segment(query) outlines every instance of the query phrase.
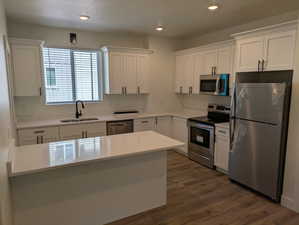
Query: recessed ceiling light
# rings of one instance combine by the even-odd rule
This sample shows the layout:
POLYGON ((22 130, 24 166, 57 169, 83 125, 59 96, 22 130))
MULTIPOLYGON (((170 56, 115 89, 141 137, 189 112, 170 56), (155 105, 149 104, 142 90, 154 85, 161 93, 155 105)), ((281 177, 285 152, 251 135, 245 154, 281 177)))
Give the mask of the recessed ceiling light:
POLYGON ((81 20, 85 21, 90 19, 90 16, 84 15, 80 15, 80 20, 81 20))
POLYGON ((210 11, 214 11, 218 9, 220 7, 216 4, 211 4, 213 5, 208 6, 208 8, 210 11))
POLYGON ((155 29, 157 30, 155 31, 163 31, 165 29, 161 26, 157 26, 155 29))
POLYGON ((216 4, 212 4, 214 5, 211 5, 207 8, 211 11, 213 11, 218 9, 220 7, 216 4))

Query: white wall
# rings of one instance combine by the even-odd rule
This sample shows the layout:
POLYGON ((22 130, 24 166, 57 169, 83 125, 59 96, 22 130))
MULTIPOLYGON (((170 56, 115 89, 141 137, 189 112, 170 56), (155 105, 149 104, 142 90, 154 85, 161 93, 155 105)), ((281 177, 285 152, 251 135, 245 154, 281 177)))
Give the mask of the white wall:
MULTIPOLYGON (((180 110, 176 97, 172 91, 173 76, 175 65, 174 56, 173 52, 177 44, 174 40, 163 38, 158 38, 130 35, 132 34, 121 34, 101 33, 81 31, 76 31, 78 34, 78 43, 76 47, 81 48, 98 48, 105 45, 123 46, 130 47, 145 48, 149 47, 155 51, 150 57, 151 64, 150 69, 151 69, 150 78, 151 86, 150 95, 138 96, 105 96, 103 102, 97 103, 89 103, 83 113, 86 116, 109 114, 114 111, 119 110, 129 110, 136 109, 140 111, 160 112, 175 111, 180 110), (159 80, 159 85, 155 85, 157 80, 159 80)), ((17 119, 21 121, 37 120, 54 119, 74 116, 74 105, 45 106, 40 97, 17 97, 15 100, 15 108, 17 119)), ((73 31, 71 30, 34 25, 24 24, 19 24, 8 22, 8 33, 10 37, 36 39, 45 40, 47 46, 64 47, 70 47, 68 34, 73 31)))
POLYGON ((3 0, 0 0, 0 225, 11 225, 10 208, 10 202, 9 187, 7 175, 6 164, 8 157, 9 147, 11 136, 11 128, 10 113, 7 80, 5 54, 3 38, 3 35, 6 35, 6 20, 4 11, 3 0))
MULTIPOLYGON (((299 141, 298 137, 299 131, 299 116, 298 118, 299 112, 299 34, 297 37, 296 58, 295 62, 296 62, 293 80, 292 93, 291 107, 289 125, 289 129, 287 151, 287 155, 285 172, 284 185, 284 189, 282 201, 283 205, 284 205, 298 212, 299 212, 299 151, 299 141)), ((298 31, 299 29, 299 23, 298 25, 298 31)))

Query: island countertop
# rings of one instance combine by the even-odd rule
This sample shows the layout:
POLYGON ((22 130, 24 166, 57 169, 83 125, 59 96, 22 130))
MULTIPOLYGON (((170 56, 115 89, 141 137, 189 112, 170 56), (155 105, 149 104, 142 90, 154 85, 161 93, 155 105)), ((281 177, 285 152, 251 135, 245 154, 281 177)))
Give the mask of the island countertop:
POLYGON ((168 150, 174 148, 183 146, 184 143, 159 134, 152 131, 143 131, 145 132, 140 132, 92 138, 71 140, 55 142, 44 144, 15 147, 12 155, 11 160, 8 164, 9 176, 12 177, 40 172, 61 167, 73 166, 87 163, 95 161, 106 160, 124 157, 128 157, 133 155, 168 150))

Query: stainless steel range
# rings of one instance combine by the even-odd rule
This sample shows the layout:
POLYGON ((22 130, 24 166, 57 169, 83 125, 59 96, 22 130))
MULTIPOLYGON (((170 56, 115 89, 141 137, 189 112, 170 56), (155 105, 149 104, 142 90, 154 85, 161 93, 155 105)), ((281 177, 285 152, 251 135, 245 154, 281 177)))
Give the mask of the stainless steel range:
POLYGON ((215 124, 218 123, 229 122, 230 112, 230 108, 222 105, 208 105, 208 115, 203 117, 196 117, 188 119, 188 133, 189 133, 188 137, 189 141, 188 142, 188 152, 189 158, 201 164, 210 168, 214 168, 214 148, 215 128, 215 124))

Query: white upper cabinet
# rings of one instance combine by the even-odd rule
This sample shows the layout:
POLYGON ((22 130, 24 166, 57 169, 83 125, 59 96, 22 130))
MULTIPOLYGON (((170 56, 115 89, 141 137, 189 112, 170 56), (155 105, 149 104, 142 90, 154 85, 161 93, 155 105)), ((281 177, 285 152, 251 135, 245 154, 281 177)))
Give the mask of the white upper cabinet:
POLYGON ((121 80, 125 88, 125 93, 128 94, 136 94, 137 92, 137 57, 136 55, 126 54, 123 56, 124 62, 124 70, 125 70, 121 80))
POLYGON ((197 53, 193 55, 194 61, 194 70, 193 83, 193 87, 192 94, 199 94, 200 90, 199 91, 200 79, 200 75, 204 74, 203 73, 203 62, 202 57, 203 59, 203 54, 201 53, 197 53))
POLYGON ((187 93, 187 89, 185 82, 185 74, 186 56, 182 55, 178 56, 176 56, 176 65, 175 82, 175 92, 180 94, 187 93))
POLYGON ((119 94, 123 95, 132 94, 144 94, 149 93, 149 54, 153 53, 151 50, 141 49, 119 48, 107 47, 102 48, 104 59, 104 78, 105 94, 119 94))
POLYGON ((214 72, 215 67, 217 67, 217 61, 218 51, 216 50, 210 50, 212 51, 207 51, 203 53, 203 62, 202 67, 203 65, 203 71, 202 69, 203 74, 201 75, 204 75, 213 74, 214 72))
POLYGON ((225 73, 232 74, 233 62, 233 44, 229 41, 230 42, 217 43, 214 45, 204 46, 199 48, 182 51, 178 51, 176 58, 176 65, 175 88, 175 92, 181 94, 199 94, 200 75, 207 75, 225 73))
POLYGON ((14 92, 14 96, 41 96, 41 86, 42 68, 41 47, 43 43, 42 41, 31 40, 19 39, 10 39, 12 58, 13 77, 14 85, 13 84, 14 92))
POLYGON ((228 46, 230 47, 226 47, 218 49, 217 58, 217 63, 215 71, 218 74, 232 74, 233 62, 233 46, 228 46))
POLYGON ((258 71, 258 67, 259 67, 258 63, 263 59, 264 53, 264 39, 262 38, 250 38, 245 40, 241 40, 237 42, 237 71, 239 72, 243 72, 258 71))
POLYGON ((286 32, 275 34, 268 35, 266 38, 265 45, 265 66, 264 64, 265 70, 283 70, 292 69, 294 64, 294 58, 296 39, 296 32, 294 31, 289 31, 291 32, 286 32))
POLYGON ((269 27, 262 28, 254 31, 250 31, 239 34, 232 35, 237 39, 236 56, 236 71, 239 72, 264 71, 283 70, 289 70, 293 69, 294 65, 294 55, 296 40, 296 22, 287 22, 287 23, 269 27))
POLYGON ((137 58, 137 93, 142 93, 146 94, 149 93, 149 56, 147 55, 138 55, 137 58))

